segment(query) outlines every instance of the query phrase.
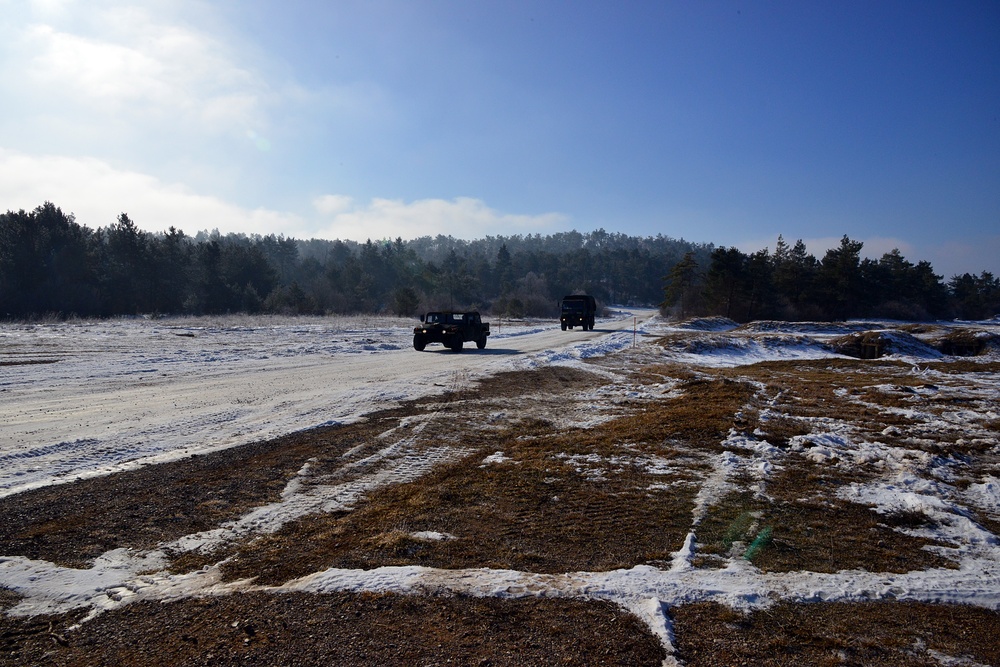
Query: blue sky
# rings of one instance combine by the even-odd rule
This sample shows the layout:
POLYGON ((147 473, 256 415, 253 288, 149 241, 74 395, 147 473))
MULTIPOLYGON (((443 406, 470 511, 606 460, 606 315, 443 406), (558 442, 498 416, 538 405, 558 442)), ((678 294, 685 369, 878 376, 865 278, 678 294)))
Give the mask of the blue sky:
POLYGON ((1000 271, 1000 2, 587 2, 502 2, 183 0, 0 0, 0 210, 30 208, 51 200, 91 228, 110 225, 123 210, 146 230, 182 229, 358 240, 448 234, 463 238, 604 228, 633 235, 663 235, 752 251, 801 238, 818 257, 845 234, 864 243, 870 257, 898 247, 910 261, 928 259, 945 278, 961 272, 1000 271))

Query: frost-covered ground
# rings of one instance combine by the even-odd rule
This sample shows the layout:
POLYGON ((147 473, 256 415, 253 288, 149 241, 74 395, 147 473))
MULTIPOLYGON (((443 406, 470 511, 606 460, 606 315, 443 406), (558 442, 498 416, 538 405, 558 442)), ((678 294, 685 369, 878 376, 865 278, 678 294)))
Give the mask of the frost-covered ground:
MULTIPOLYGON (((762 361, 836 358, 829 341, 855 331, 891 331, 889 357, 909 363, 923 381, 912 392, 945 393, 955 409, 922 412, 919 406, 895 408, 926 431, 1000 454, 995 432, 981 426, 1000 419, 1000 380, 995 372, 945 376, 920 366, 943 358, 932 343, 957 325, 997 336, 1000 322, 927 325, 918 334, 904 331, 898 322, 854 322, 841 325, 759 323, 741 328, 718 320, 676 326, 640 311, 602 321, 595 332, 559 332, 556 324, 496 324, 486 352, 414 352, 410 346, 410 322, 391 320, 176 320, 0 326, 0 377, 0 495, 210 450, 324 424, 346 423, 389 403, 464 386, 472 380, 498 372, 556 364, 573 365, 638 344, 637 358, 649 363, 685 363, 690 369, 736 367, 762 361)), ((166 552, 201 550, 257 532, 273 532, 284 523, 318 510, 350 509, 367 491, 418 477, 435 464, 469 454, 456 446, 408 460, 404 441, 396 441, 365 464, 386 463, 348 485, 311 483, 308 463, 288 485, 280 501, 260 507, 239 520, 143 553, 117 550, 104 554, 88 569, 72 569, 22 557, 0 557, 0 585, 24 597, 11 613, 28 615, 88 607, 95 614, 134 601, 251 590, 324 592, 341 591, 449 592, 478 596, 569 596, 612 600, 643 618, 671 652, 670 606, 710 600, 744 610, 781 601, 905 600, 970 604, 1000 611, 1000 539, 973 518, 982 515, 1000 523, 1000 468, 964 488, 954 485, 956 459, 927 451, 916 438, 908 450, 861 434, 849 421, 817 417, 806 435, 796 435, 781 449, 757 434, 731 432, 723 453, 713 456, 695 502, 688 539, 666 567, 641 565, 623 571, 547 574, 491 569, 446 570, 411 566, 359 570, 327 569, 273 588, 222 580, 217 566, 179 575, 165 572, 166 552), (707 511, 741 480, 756 479, 764 490, 770 477, 793 459, 849 470, 868 464, 879 468, 880 478, 846 485, 839 496, 882 513, 915 512, 929 519, 924 525, 900 529, 948 546, 933 547, 956 566, 897 573, 844 570, 837 572, 763 572, 739 556, 717 569, 694 567, 696 533, 707 511)), ((593 398, 606 404, 669 395, 672 385, 638 387, 623 381, 602 388, 593 398)), ((599 477, 613 462, 581 459, 599 477)), ((484 457, 483 466, 506 465, 503 454, 484 457)), ((785 417, 777 408, 761 413, 761 421, 785 417)), ((449 535, 426 533, 417 539, 449 539, 449 535)), ((872 389, 903 393, 896 384, 872 389)), ((416 419, 410 424, 415 438, 423 425, 416 419)), ((995 350, 976 360, 998 360, 995 350)), ((650 466, 670 466, 670 461, 650 461, 650 466)))
POLYGON ((347 423, 388 404, 433 393, 497 372, 595 356, 632 344, 633 314, 623 314, 604 321, 596 332, 561 332, 556 322, 494 321, 487 349, 454 354, 435 344, 419 355, 411 347, 414 320, 393 318, 246 318, 135 320, 18 325, 0 323, 0 497, 32 488, 193 455, 326 424, 347 423))

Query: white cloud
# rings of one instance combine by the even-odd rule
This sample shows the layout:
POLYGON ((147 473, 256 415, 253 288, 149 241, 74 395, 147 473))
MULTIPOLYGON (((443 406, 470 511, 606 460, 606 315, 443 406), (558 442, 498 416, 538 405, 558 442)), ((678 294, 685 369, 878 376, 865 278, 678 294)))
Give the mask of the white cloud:
POLYGON ((39 15, 46 16, 61 16, 66 13, 68 6, 72 4, 75 0, 30 0, 29 4, 34 12, 39 15))
POLYGON ((117 168, 99 159, 58 156, 36 156, 0 148, 0 200, 5 210, 32 209, 48 200, 76 216, 77 222, 92 228, 105 227, 113 223, 121 212, 126 212, 144 230, 159 232, 175 226, 189 234, 217 228, 221 233, 278 234, 302 239, 315 238, 363 240, 402 237, 406 239, 441 234, 464 238, 480 238, 486 235, 551 232, 568 219, 560 214, 522 215, 501 213, 474 198, 428 199, 411 202, 376 198, 366 205, 359 205, 349 196, 333 194, 321 196, 312 201, 320 221, 314 222, 292 213, 260 208, 250 210, 212 196, 199 194, 183 184, 167 183, 147 174, 117 168))
POLYGON ((325 195, 314 199, 314 206, 318 212, 326 216, 333 216, 347 211, 351 208, 353 201, 351 197, 343 195, 325 195))
POLYGON ((487 235, 553 232, 557 226, 567 221, 567 216, 557 213, 530 215, 502 213, 491 208, 479 199, 459 197, 452 200, 426 199, 409 202, 376 198, 365 206, 355 206, 350 198, 342 195, 325 195, 314 200, 315 209, 330 219, 314 236, 332 239, 336 238, 363 241, 368 239, 397 238, 411 239, 423 236, 449 235, 461 238, 480 238, 487 235))
POLYGON ((246 178, 255 178, 259 190, 254 196, 290 197, 287 187, 276 193, 263 193, 272 184, 282 183, 289 170, 324 161, 327 155, 314 152, 332 136, 341 137, 340 150, 372 127, 394 122, 393 102, 384 88, 371 81, 326 81, 305 85, 295 80, 294 63, 264 49, 255 36, 240 33, 240 24, 226 13, 241 10, 195 0, 149 0, 139 3, 123 0, 35 0, 33 5, 20 0, 0 0, 0 123, 0 147, 37 155, 87 156, 155 176, 165 182, 181 181, 209 194, 224 186, 230 192, 246 178), (248 138, 258 150, 257 154, 246 151, 248 138), (267 170, 281 170, 280 175, 270 179, 267 170), (270 160, 253 160, 267 152, 270 160))
POLYGON ((76 25, 77 31, 60 30, 47 22, 26 27, 21 46, 24 62, 22 86, 98 111, 115 114, 119 122, 132 115, 135 121, 153 117, 208 125, 210 129, 257 126, 263 122, 263 105, 270 93, 265 82, 237 62, 237 57, 221 42, 202 32, 175 24, 137 8, 114 8, 101 11, 95 23, 101 26, 97 34, 85 35, 76 25))
POLYGON ((99 101, 107 101, 116 106, 132 100, 146 98, 154 100, 167 98, 168 87, 161 80, 163 73, 159 63, 141 52, 125 46, 92 40, 57 31, 50 25, 35 25, 28 31, 28 42, 35 54, 28 72, 41 85, 51 89, 59 89, 75 97, 81 96, 99 101))
POLYGON ((105 227, 113 223, 120 212, 126 212, 140 227, 149 231, 163 231, 172 226, 191 234, 204 230, 219 229, 221 233, 276 234, 301 237, 304 222, 296 215, 265 209, 246 209, 210 196, 201 195, 180 184, 169 184, 143 173, 116 169, 107 163, 93 158, 75 158, 60 156, 36 156, 0 149, 0 199, 5 209, 32 209, 48 200, 76 216, 77 222, 92 228, 105 227))

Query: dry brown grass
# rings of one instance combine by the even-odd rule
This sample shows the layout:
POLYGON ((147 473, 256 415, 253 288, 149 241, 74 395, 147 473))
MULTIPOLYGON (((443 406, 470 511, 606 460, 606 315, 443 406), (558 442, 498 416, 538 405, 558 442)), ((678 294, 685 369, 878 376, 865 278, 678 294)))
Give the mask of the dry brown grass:
MULTIPOLYGON (((696 479, 705 468, 696 462, 685 462, 683 473, 667 476, 646 471, 646 458, 654 456, 669 460, 685 456, 673 444, 681 441, 686 449, 717 450, 753 390, 747 385, 723 378, 716 380, 691 380, 680 385, 681 397, 634 406, 632 413, 590 428, 554 428, 549 421, 526 419, 486 435, 476 428, 477 416, 489 407, 482 401, 435 404, 438 410, 448 409, 435 423, 459 444, 481 443, 476 453, 457 463, 442 467, 416 481, 371 492, 362 506, 350 513, 305 517, 284 527, 277 535, 261 537, 236 549, 200 556, 189 554, 174 562, 174 570, 194 569, 225 555, 230 557, 223 569, 229 580, 255 576, 260 583, 278 583, 328 567, 368 567, 415 564, 445 568, 490 567, 542 572, 613 569, 666 561, 682 544, 688 530, 696 479), (412 538, 411 534, 423 531, 446 533, 455 538, 435 541, 412 538), (508 461, 482 466, 483 456, 500 451, 508 461), (582 470, 572 457, 596 457, 596 463, 582 470)), ((558 378, 529 382, 515 375, 504 379, 503 389, 480 390, 482 396, 509 402, 512 391, 541 386, 549 392, 568 392, 582 381, 579 374, 565 373, 558 378)), ((434 428, 423 431, 420 439, 436 442, 434 428)))
POLYGON ((909 536, 893 528, 927 525, 924 515, 881 515, 866 507, 838 499, 835 490, 846 481, 844 476, 807 468, 789 469, 768 485, 768 498, 746 492, 732 493, 712 508, 697 530, 700 557, 694 564, 705 567, 722 567, 729 557, 746 557, 764 571, 790 572, 803 570, 830 573, 842 570, 860 569, 875 572, 905 572, 941 567, 956 567, 956 563, 923 548, 936 543, 926 539, 909 536), (762 535, 768 538, 759 548, 747 553, 753 541, 762 535))
POLYGON ((934 361, 921 364, 921 368, 931 369, 938 372, 946 374, 968 374, 972 373, 995 374, 1000 373, 1000 362, 996 361, 983 361, 961 359, 961 360, 934 361))
POLYGON ((23 619, 0 618, 0 665, 58 665, 76 667, 211 665, 221 666, 330 665, 345 667, 436 665, 457 665, 505 667, 541 664, 647 666, 660 666, 666 654, 655 637, 639 620, 606 602, 551 599, 512 600, 340 593, 323 595, 251 593, 162 603, 142 602, 107 613, 69 633, 66 617, 23 619))
MULTIPOLYGON (((583 430, 554 436, 544 423, 522 425, 492 440, 488 447, 460 462, 439 469, 415 482, 389 487, 370 494, 362 508, 340 516, 322 515, 303 518, 272 537, 259 539, 240 551, 224 568, 228 578, 258 577, 262 583, 277 583, 331 566, 368 568, 385 565, 417 564, 444 568, 489 567, 538 572, 599 571, 664 561, 682 545, 690 520, 696 470, 671 478, 648 473, 639 459, 658 449, 661 456, 676 455, 672 449, 645 441, 642 445, 624 449, 583 430), (582 470, 565 455, 597 455, 597 465, 582 470), (455 539, 429 541, 413 538, 412 532, 433 531, 449 534, 455 539), (483 466, 483 454, 501 450, 508 460, 483 466), (672 484, 670 491, 650 490, 651 485, 672 484), (614 456, 616 462, 600 461, 614 456)), ((632 423, 627 432, 638 441, 643 440, 641 429, 632 423)))
POLYGON ((679 606, 671 610, 679 659, 689 667, 728 665, 757 665, 767 667, 798 665, 851 665, 878 667, 938 666, 942 664, 1000 664, 1000 616, 997 612, 971 607, 900 602, 871 602, 867 603, 821 603, 805 604, 779 603, 768 609, 744 615, 717 604, 703 603, 679 606), (939 652, 940 658, 931 655, 929 651, 939 652))
POLYGON ((388 488, 371 495, 364 507, 342 517, 315 516, 296 522, 278 535, 255 542, 224 566, 227 578, 258 577, 258 582, 275 584, 328 567, 369 568, 386 565, 416 564, 450 569, 484 567, 540 572, 592 571, 612 569, 666 559, 683 543, 692 492, 651 495, 630 481, 618 480, 603 484, 587 483, 559 463, 525 460, 521 465, 503 464, 481 469, 474 460, 451 466, 416 483, 388 488), (451 535, 455 539, 425 540, 412 537, 417 531, 435 531, 451 535))
POLYGON ((724 377, 714 378, 696 378, 683 381, 676 389, 678 396, 646 404, 634 414, 615 420, 592 432, 593 441, 608 443, 634 443, 657 444, 665 442, 682 442, 685 446, 704 451, 719 451, 721 442, 731 429, 745 426, 746 417, 742 413, 754 394, 754 388, 748 384, 724 377))
POLYGON ((317 455, 334 458, 356 445, 370 442, 379 431, 370 424, 364 423, 345 427, 325 428, 179 461, 53 487, 49 487, 0 499, 0 555, 21 555, 72 567, 84 567, 99 555, 114 548, 151 549, 185 535, 213 528, 224 521, 237 519, 256 506, 278 500, 284 487, 306 460, 317 455))

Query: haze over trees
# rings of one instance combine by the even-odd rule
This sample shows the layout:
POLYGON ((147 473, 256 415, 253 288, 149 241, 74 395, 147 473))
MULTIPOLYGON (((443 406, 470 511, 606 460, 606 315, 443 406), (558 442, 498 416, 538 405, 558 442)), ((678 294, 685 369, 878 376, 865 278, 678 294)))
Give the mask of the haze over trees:
POLYGON ((579 292, 594 295, 603 304, 660 305, 663 311, 677 316, 722 315, 741 322, 756 319, 842 319, 859 317, 980 319, 1000 314, 1000 281, 987 272, 954 276, 946 284, 927 262, 912 263, 895 250, 876 261, 860 256, 864 244, 846 237, 819 260, 807 252, 802 240, 790 245, 780 236, 772 254, 766 249, 753 253, 665 237, 635 237, 604 231, 502 236, 467 241, 444 236, 357 242, 201 232, 192 237, 175 228, 156 234, 141 230, 125 212, 110 226, 91 230, 48 201, 34 210, 0 213, 0 317, 11 319, 39 317, 104 317, 145 314, 217 314, 230 312, 304 314, 383 312, 409 316, 428 309, 478 309, 500 316, 547 316, 555 314, 562 295, 579 292))

